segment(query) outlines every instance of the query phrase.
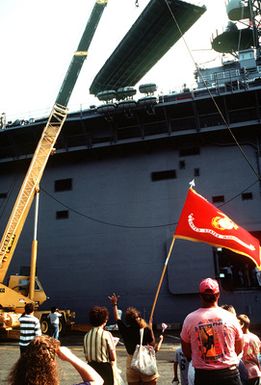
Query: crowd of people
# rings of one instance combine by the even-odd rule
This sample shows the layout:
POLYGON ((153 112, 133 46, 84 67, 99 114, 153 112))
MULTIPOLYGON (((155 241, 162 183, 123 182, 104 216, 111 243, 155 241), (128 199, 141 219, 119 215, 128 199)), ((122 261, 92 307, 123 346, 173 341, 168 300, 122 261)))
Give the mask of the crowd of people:
MULTIPOLYGON (((220 294, 219 285, 216 280, 208 278, 201 281, 199 287, 200 307, 186 316, 180 334, 181 346, 175 351, 173 369, 173 384, 192 385, 260 385, 261 369, 259 359, 261 344, 259 337, 250 331, 250 320, 247 314, 236 314, 235 308, 231 305, 218 305, 220 294)), ((85 361, 81 360, 66 347, 60 345, 59 336, 59 325, 60 311, 54 307, 48 317, 52 325, 52 336, 42 335, 39 320, 33 315, 34 305, 28 302, 20 319, 20 357, 11 370, 8 377, 8 385, 60 385, 58 373, 58 358, 69 363, 81 377, 83 385, 125 385, 117 364, 116 344, 118 340, 105 328, 109 318, 109 310, 103 306, 93 306, 89 312, 90 329, 84 337, 83 346, 85 361)), ((129 385, 156 385, 159 375, 156 364, 153 372, 139 369, 133 364, 134 357, 140 345, 147 347, 155 354, 160 348, 163 341, 163 333, 156 342, 153 331, 152 324, 148 324, 143 318, 139 310, 134 307, 127 307, 124 321, 118 308, 119 296, 114 293, 108 297, 113 309, 113 316, 126 350, 126 380, 129 385)), ((145 365, 150 365, 147 360, 145 365)))
POLYGON ((261 349, 261 343, 258 336, 250 332, 249 328, 250 324, 249 316, 242 314, 237 316, 236 311, 232 305, 218 306, 220 294, 219 284, 216 280, 208 278, 201 281, 199 287, 199 291, 201 307, 186 316, 181 331, 181 344, 182 352, 186 360, 187 370, 185 384, 191 384, 191 376, 193 385, 259 385, 261 374, 259 356, 261 349), (192 372, 192 376, 188 374, 192 372))

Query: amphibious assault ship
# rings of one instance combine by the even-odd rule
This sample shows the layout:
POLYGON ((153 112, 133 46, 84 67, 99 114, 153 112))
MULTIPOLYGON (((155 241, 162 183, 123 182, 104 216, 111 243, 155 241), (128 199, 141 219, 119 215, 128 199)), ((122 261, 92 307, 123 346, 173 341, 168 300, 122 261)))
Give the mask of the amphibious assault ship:
MULTIPOLYGON (((196 68, 197 88, 184 87, 181 91, 157 95, 157 84, 143 84, 138 89, 144 96, 137 99, 135 85, 157 61, 180 37, 180 30, 187 31, 204 12, 206 8, 176 0, 169 1, 151 0, 140 16, 93 80, 89 92, 97 96, 97 105, 81 111, 70 113, 56 143, 56 153, 49 160, 41 182, 40 207, 38 237, 39 241, 38 274, 49 296, 48 306, 67 306, 76 310, 78 322, 86 321, 88 308, 95 304, 109 305, 107 297, 113 292, 120 294, 120 308, 124 310, 129 305, 135 305, 148 319, 164 263, 185 199, 190 180, 194 179, 197 191, 261 241, 261 143, 260 128, 261 110, 260 1, 227 1, 227 11, 230 22, 226 30, 212 38, 212 48, 224 55, 222 65, 214 68, 196 68), (137 33, 144 38, 137 41, 137 33)), ((221 286, 221 303, 232 303, 238 312, 248 314, 254 324, 261 324, 261 280, 255 265, 250 259, 225 249, 215 248, 207 244, 176 240, 156 306, 154 317, 154 323, 167 322, 179 328, 186 314, 198 306, 198 284, 200 279, 210 276, 218 279, 221 286)), ((46 120, 42 119, 4 123, 0 132, 0 198, 1 232, 4 228, 9 214, 46 120)), ((27 266, 32 234, 33 213, 30 213, 16 250, 16 256, 10 266, 10 272, 14 273, 27 266)))

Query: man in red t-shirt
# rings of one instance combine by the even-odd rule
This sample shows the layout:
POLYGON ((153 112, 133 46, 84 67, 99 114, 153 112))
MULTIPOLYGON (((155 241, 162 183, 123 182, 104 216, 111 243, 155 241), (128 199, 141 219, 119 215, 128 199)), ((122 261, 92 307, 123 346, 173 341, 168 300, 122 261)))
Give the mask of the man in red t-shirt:
POLYGON ((243 334, 238 321, 234 315, 218 306, 218 301, 220 294, 218 281, 206 277, 199 285, 199 291, 201 302, 201 307, 187 316, 184 321, 181 333, 181 337, 182 349, 187 359, 192 360, 192 364, 195 369, 195 385, 242 385, 239 374, 238 367, 239 361, 237 355, 243 350, 243 334))

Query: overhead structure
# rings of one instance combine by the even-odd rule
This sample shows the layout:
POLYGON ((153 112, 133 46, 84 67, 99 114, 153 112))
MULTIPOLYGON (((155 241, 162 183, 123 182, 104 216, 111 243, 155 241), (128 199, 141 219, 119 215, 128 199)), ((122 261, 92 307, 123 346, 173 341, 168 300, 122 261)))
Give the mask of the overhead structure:
POLYGON ((216 51, 222 53, 228 53, 236 55, 238 51, 242 51, 251 48, 260 48, 259 38, 260 40, 260 22, 261 2, 258 0, 250 0, 246 1, 236 0, 228 0, 226 8, 228 17, 230 20, 224 32, 213 38, 212 43, 212 48, 216 51), (239 22, 239 29, 236 22, 239 22))
POLYGON ((249 1, 235 0, 228 0, 226 7, 227 13, 230 20, 235 20, 235 21, 248 18, 251 18, 252 13, 251 15, 250 8, 248 2, 249 1))
POLYGON ((95 95, 99 92, 107 90, 115 90, 122 87, 131 86, 135 86, 140 79, 152 68, 181 37, 199 18, 206 10, 205 6, 200 7, 190 3, 177 0, 151 0, 131 28, 95 77, 90 87, 90 93, 95 95))
POLYGON ((251 28, 238 29, 236 25, 230 22, 229 23, 225 31, 214 38, 212 42, 212 47, 216 52, 225 53, 232 53, 243 50, 247 49, 254 46, 253 36, 253 32, 251 28))

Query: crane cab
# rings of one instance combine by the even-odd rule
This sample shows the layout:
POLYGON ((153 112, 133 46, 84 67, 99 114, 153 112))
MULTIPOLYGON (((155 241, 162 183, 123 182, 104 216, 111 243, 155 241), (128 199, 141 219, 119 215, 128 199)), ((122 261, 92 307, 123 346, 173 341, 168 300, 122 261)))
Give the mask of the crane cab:
MULTIPOLYGON (((29 287, 30 277, 25 275, 10 275, 10 277, 8 283, 8 288, 9 288, 22 295, 28 298, 29 292, 29 287)), ((35 286, 33 298, 31 298, 36 304, 38 306, 45 302, 47 298, 46 294, 41 283, 38 278, 39 277, 35 277, 35 286)))

